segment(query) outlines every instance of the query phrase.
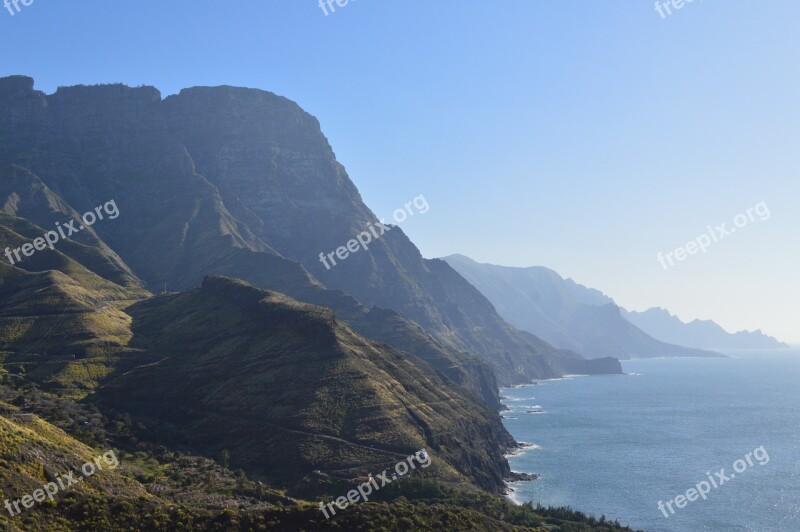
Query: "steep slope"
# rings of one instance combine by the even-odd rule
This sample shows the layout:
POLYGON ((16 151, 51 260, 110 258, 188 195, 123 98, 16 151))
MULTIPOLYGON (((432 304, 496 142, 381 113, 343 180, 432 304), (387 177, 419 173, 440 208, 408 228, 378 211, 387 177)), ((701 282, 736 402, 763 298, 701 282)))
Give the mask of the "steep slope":
POLYGON ((346 323, 360 334, 368 338, 389 344, 427 362, 447 379, 457 383, 474 396, 480 398, 492 407, 499 408, 500 404, 496 379, 489 364, 438 343, 424 330, 395 311, 377 307, 367 308, 352 297, 339 290, 328 290, 316 280, 300 265, 276 255, 241 249, 235 251, 208 269, 208 274, 245 279, 257 287, 286 294, 298 300, 333 309, 338 319, 346 323))
MULTIPOLYGON (((65 433, 35 415, 22 413, 19 409, 8 404, 0 402, 0 450, 3 461, 13 460, 27 465, 14 470, 7 468, 0 468, 0 483, 6 488, 8 497, 14 494, 21 496, 41 487, 56 476, 71 470, 78 472, 84 463, 92 462, 94 458, 108 450, 98 451, 78 442, 65 433), (26 459, 20 460, 23 455, 26 459)), ((108 456, 108 467, 78 483, 73 489, 79 492, 92 493, 122 493, 131 498, 148 496, 142 486, 115 471, 114 461, 119 462, 119 457, 108 456)), ((107 462, 101 460, 101 465, 107 462)))
POLYGON ((0 402, 0 493, 3 509, 0 513, 0 528, 9 532, 47 531, 52 532, 138 530, 161 532, 250 531, 255 530, 359 530, 369 523, 370 530, 396 530, 411 527, 415 530, 435 531, 457 527, 465 530, 540 531, 545 523, 552 531, 595 530, 613 532, 630 531, 616 523, 602 521, 565 509, 534 509, 530 506, 518 506, 481 492, 459 492, 428 481, 419 480, 402 485, 404 497, 398 497, 397 483, 384 488, 374 499, 339 512, 335 519, 327 521, 315 503, 280 497, 280 505, 268 504, 259 511, 249 511, 235 506, 221 510, 211 510, 184 502, 177 503, 151 494, 134 476, 134 469, 125 459, 134 456, 106 448, 92 448, 79 442, 37 416, 21 412, 12 405, 0 402), (32 497, 51 481, 59 488, 52 503, 48 498, 25 509, 22 497, 32 497), (84 477, 81 471, 85 463, 99 464, 104 468, 84 477), (11 516, 5 506, 6 501, 15 515, 11 516), (17 514, 14 504, 15 500, 22 511, 17 514), (65 489, 57 485, 60 476, 65 489))
MULTIPOLYGON (((124 288, 95 274, 71 257, 75 256, 93 268, 107 264, 101 248, 65 240, 54 250, 42 251, 13 267, 0 263, 0 354, 4 358, 0 382, 16 385, 30 407, 33 389, 86 394, 109 378, 162 366, 164 356, 160 349, 148 350, 127 347, 132 335, 130 317, 118 308, 147 294, 139 289, 124 288)), ((411 349, 425 354, 433 365, 420 360, 408 361, 409 356, 384 346, 370 345, 384 356, 393 353, 387 370, 404 378, 391 386, 410 390, 402 396, 408 415, 388 427, 373 404, 360 408, 381 429, 379 446, 368 450, 361 444, 322 438, 335 449, 329 453, 312 437, 307 445, 291 446, 293 438, 278 434, 285 464, 296 464, 322 451, 324 465, 334 457, 363 467, 392 465, 400 453, 385 446, 387 430, 397 430, 402 437, 422 436, 438 464, 425 472, 468 491, 475 490, 465 481, 476 482, 496 492, 508 470, 502 452, 514 443, 501 426, 497 413, 458 392, 459 379, 472 375, 458 361, 486 369, 474 360, 436 345, 424 332, 394 312, 378 309, 367 310, 342 292, 325 290, 316 283, 296 279, 298 290, 302 288, 342 308, 342 313, 370 328, 392 327, 374 334, 397 335, 399 341, 412 342, 411 349), (445 418, 449 425, 437 432, 445 418)), ((98 490, 71 492, 59 504, 38 506, 7 525, 10 530, 120 529, 127 526, 158 530, 245 530, 260 526, 322 526, 317 508, 299 506, 280 511, 217 515, 201 507, 178 507, 144 494, 143 487, 122 477, 113 494, 98 490), (135 489, 123 487, 130 481, 135 489)), ((515 518, 513 508, 491 503, 493 510, 469 509, 474 495, 442 504, 441 494, 435 511, 424 503, 367 504, 343 516, 348 521, 393 522, 406 516, 426 516, 418 525, 426 528, 449 519, 480 528, 521 529, 520 523, 540 524, 548 513, 522 512, 515 518)), ((0 466, 0 492, 11 496, 45 484, 34 477, 23 479, 18 474, 32 459, 14 450, 0 466)), ((362 472, 356 469, 328 471, 311 483, 300 480, 308 470, 283 470, 290 482, 299 483, 311 492, 330 491, 336 495, 351 488, 349 477, 362 472)), ((0 214, 0 237, 14 246, 42 233, 42 228, 15 216, 0 214)), ((84 447, 51 426, 47 431, 59 434, 60 448, 50 446, 34 451, 39 463, 54 470, 61 459, 84 447)), ((351 374, 365 371, 362 360, 349 360, 345 372, 320 370, 330 389, 350 389, 351 374)), ((207 432, 176 431, 174 425, 159 433, 168 440, 178 432, 178 446, 198 446, 213 452, 203 439, 218 426, 205 426, 207 432)), ((385 493, 388 498, 412 494, 419 488, 430 494, 434 484, 413 484, 385 493)), ((240 441, 253 423, 238 419, 239 425, 219 435, 240 441)), ((173 330, 161 330, 145 340, 172 345, 173 330)), ((205 306, 193 300, 206 315, 216 316, 225 309, 220 300, 205 306)), ((551 524, 585 519, 581 516, 553 512, 551 524)), ((239 405, 246 406, 246 397, 265 392, 260 388, 256 393, 229 397, 238 413, 239 405)), ((385 386, 382 365, 366 373, 385 386)), ((316 422, 328 420, 328 412, 308 412, 308 418, 316 422)), ((348 345, 366 343, 345 329, 348 345)), ((287 260, 264 254, 276 261, 275 269, 293 265, 287 260)), ((137 383, 136 390, 142 393, 152 385, 149 378, 137 383)), ((236 329, 220 322, 223 341, 236 329)), ((47 410, 58 410, 58 396, 49 396, 47 410)), ((248 345, 253 333, 243 331, 238 345, 248 345)), ((315 332, 301 329, 299 336, 315 339, 315 332)), ((488 371, 486 386, 494 391, 493 376, 488 371)), ((337 396, 332 402, 336 409, 347 403, 337 396)), ((287 278, 299 271, 296 265, 285 270, 287 278)), ((303 375, 307 367, 291 370, 291 375, 303 375)), ((237 369, 248 375, 252 367, 245 364, 237 369)), ((230 389, 238 390, 238 379, 232 378, 230 389)), ((228 292, 220 299, 229 304, 232 298, 228 292)), ((281 296, 271 294, 281 305, 287 301, 281 296)), ((24 439, 36 445, 36 439, 25 433, 24 439)), ((231 445, 234 460, 239 454, 237 447, 231 445)), ((290 319, 291 328, 304 320, 290 319)), ((364 390, 357 388, 353 392, 362 398, 364 390)), ((243 456, 253 453, 251 442, 243 456)), ((170 374, 181 380, 181 370, 170 374)), ((19 419, 37 419, 27 413, 19 419)), ((235 325, 247 321, 237 316, 235 325)), ((207 394, 216 403, 220 396, 207 394)), ((26 422, 49 425, 40 420, 26 422)), ((230 357, 222 363, 229 368, 230 357)))
MULTIPOLYGON (((320 262, 319 253, 335 249, 379 221, 366 205, 335 156, 316 119, 288 100, 267 92, 229 87, 200 87, 181 91, 180 95, 164 100, 176 132, 193 155, 197 170, 237 202, 231 212, 262 221, 252 230, 287 258, 298 261, 328 287, 341 289, 368 306, 391 308, 423 327, 442 345, 477 356, 490 363, 503 384, 560 376, 540 359, 553 356, 555 349, 516 332, 497 315, 492 305, 450 268, 438 261, 426 261, 398 226, 374 240, 367 251, 352 255, 347 261, 328 270, 320 262)), ((613 365, 583 364, 582 373, 616 371, 613 365)))
POLYGON ((589 357, 639 358, 665 356, 720 356, 715 353, 669 344, 652 338, 624 318, 619 307, 609 298, 601 293, 560 277, 556 272, 543 267, 514 268, 478 263, 462 255, 454 255, 444 259, 493 303, 502 317, 512 324, 562 348, 575 350, 589 357))
MULTIPOLYGON (((99 498, 112 499, 118 502, 140 499, 144 502, 155 501, 138 482, 120 473, 117 469, 120 464, 116 453, 108 454, 108 449, 96 450, 78 442, 62 431, 34 415, 21 413, 18 409, 8 404, 0 402, 0 488, 3 500, 11 504, 11 511, 4 508, 0 515, 0 523, 4 530, 41 530, 42 507, 47 507, 46 513, 58 507, 62 512, 77 498, 99 498), (55 493, 55 502, 45 501, 37 504, 33 509, 26 509, 21 502, 18 503, 19 513, 12 503, 54 481, 61 475, 65 490, 56 483, 60 493, 55 493), (101 457, 99 464, 103 469, 94 466, 95 472, 87 477, 80 469, 86 463, 93 463, 96 457, 101 457), (73 472, 74 486, 65 480, 67 472, 73 472)), ((66 511, 60 520, 65 521, 66 511)))
POLYGON ((366 340, 335 320, 330 310, 305 304, 225 278, 208 278, 201 287, 186 293, 149 299, 128 309, 134 319, 132 345, 152 354, 159 362, 114 375, 97 393, 98 402, 151 422, 166 443, 184 443, 213 456, 228 449, 233 464, 297 490, 300 479, 319 469, 328 478, 349 479, 382 470, 411 453, 427 447, 437 464, 425 473, 454 481, 465 477, 488 490, 499 492, 508 470, 501 453, 514 444, 495 412, 443 382, 422 360, 412 360, 392 348, 366 340))
MULTIPOLYGON (((239 248, 232 250, 205 270, 209 273, 231 273, 238 277, 251 279, 264 288, 282 291, 306 301, 331 307, 354 328, 374 339, 388 342, 425 360, 449 379, 461 385, 465 390, 496 408, 500 406, 495 378, 489 366, 475 359, 439 345, 417 326, 393 312, 375 308, 370 311, 344 292, 327 290, 299 265, 269 252, 258 252, 239 248)), ((82 239, 85 244, 69 239, 58 242, 55 250, 45 249, 17 263, 17 267, 33 272, 60 271, 91 291, 98 291, 94 302, 85 308, 85 312, 102 312, 109 306, 117 307, 149 296, 125 263, 93 233, 82 239), (96 277, 101 276, 127 287, 123 287, 96 277)), ((5 194, 7 210, 28 216, 50 226, 52 221, 81 220, 77 213, 33 175, 20 167, 13 167, 0 187, 5 194)), ((0 241, 14 249, 42 235, 46 230, 31 224, 28 220, 0 213, 0 241)), ((69 329, 74 320, 66 319, 59 313, 48 316, 29 316, 30 321, 39 325, 30 329, 33 335, 43 327, 49 331, 56 326, 47 336, 57 341, 60 351, 75 351, 77 345, 68 341, 56 330, 60 324, 69 329)), ((27 291, 9 288, 9 292, 23 299, 28 297, 27 291)), ((44 345, 38 344, 38 349, 52 353, 44 345)), ((131 336, 129 331, 114 336, 131 336)), ((7 319, 12 317, 7 310, 7 319)))
MULTIPOLYGON (((98 275, 123 287, 141 288, 141 283, 119 256, 100 239, 91 226, 83 226, 79 213, 72 208, 37 177, 22 167, 14 165, 4 169, 5 173, 0 175, 0 212, 25 219, 48 231, 54 231, 54 235, 59 237, 57 227, 73 220, 83 229, 70 236, 70 240, 63 243, 68 247, 73 258, 98 275), (69 241, 85 245, 83 247, 70 244, 69 241), (85 247, 92 248, 82 253, 85 247)), ((36 237, 43 236, 41 231, 36 237)))
POLYGON ((711 320, 694 320, 688 323, 684 322, 664 308, 652 308, 642 312, 635 312, 623 311, 623 316, 632 323, 654 337, 664 341, 677 343, 702 349, 773 349, 788 348, 789 346, 773 337, 767 335, 760 330, 730 333, 711 320))
MULTIPOLYGON (((89 210, 102 202, 114 198, 121 212, 120 218, 94 226, 95 234, 152 288, 188 289, 210 273, 241 277, 267 289, 260 266, 263 255, 279 255, 300 263, 328 288, 341 289, 366 306, 393 309, 420 326, 445 348, 479 357, 494 368, 500 383, 507 384, 557 375, 545 359, 560 356, 551 347, 513 329, 498 316, 491 304, 447 265, 425 260, 398 227, 376 240, 371 248, 327 272, 319 262, 318 253, 341 246, 378 219, 365 205, 320 130, 318 122, 292 102, 264 91, 226 87, 189 89, 163 100, 153 87, 130 88, 120 85, 61 88, 51 96, 34 90, 32 79, 19 76, 0 79, 0 129, 13 133, 0 140, 0 168, 21 167, 78 212, 89 210), (466 308, 456 302, 470 300, 466 308)), ((584 363, 582 372, 618 371, 612 361, 602 364, 584 363)))
MULTIPOLYGON (((40 251, 13 266, 0 260, 0 352, 3 364, 14 378, 35 383, 48 389, 80 394, 89 390, 109 372, 132 335, 129 328, 130 317, 121 310, 133 301, 149 296, 148 292, 138 286, 137 281, 112 261, 103 249, 67 240, 59 243, 57 249, 40 251), (87 268, 84 264, 121 279, 127 286, 121 286, 100 276, 87 268)), ((14 247, 41 235, 44 230, 23 219, 0 213, 0 241, 14 247)))

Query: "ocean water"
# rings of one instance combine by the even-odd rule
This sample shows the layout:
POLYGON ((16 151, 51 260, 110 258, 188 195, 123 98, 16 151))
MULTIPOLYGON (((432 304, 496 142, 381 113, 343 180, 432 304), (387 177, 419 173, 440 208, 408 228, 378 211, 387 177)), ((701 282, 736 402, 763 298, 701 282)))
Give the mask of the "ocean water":
POLYGON ((505 425, 518 441, 534 445, 509 458, 512 470, 542 475, 537 481, 512 483, 514 500, 570 507, 599 516, 604 514, 632 527, 652 531, 717 531, 800 532, 800 349, 760 353, 734 353, 727 359, 659 359, 624 361, 625 376, 581 376, 500 390, 511 412, 503 412, 505 425), (695 501, 679 500, 685 507, 659 510, 658 503, 672 500, 698 485, 709 492, 705 500, 694 493, 695 501), (722 467, 728 480, 721 484, 717 474, 722 467), (709 486, 708 472, 718 487, 709 486))

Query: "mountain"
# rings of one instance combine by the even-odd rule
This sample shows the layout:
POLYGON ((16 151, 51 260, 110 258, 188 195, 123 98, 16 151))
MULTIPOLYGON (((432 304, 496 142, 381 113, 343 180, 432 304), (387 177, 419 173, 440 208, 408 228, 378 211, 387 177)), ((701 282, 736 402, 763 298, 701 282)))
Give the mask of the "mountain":
MULTIPOLYGON (((40 251, 13 266, 0 259, 0 353, 6 366, 16 368, 12 375, 52 391, 61 391, 73 396, 82 396, 110 371, 114 358, 123 351, 131 336, 129 326, 130 318, 123 310, 127 305, 151 295, 113 254, 102 245, 88 245, 66 239, 56 249, 40 251)), ((45 230, 26 219, 0 212, 0 241, 14 248, 43 234, 45 230)))
POLYGON ((50 96, 35 90, 31 77, 0 78, 0 288, 0 490, 6 497, 23 496, 52 476, 50 471, 113 447, 120 457, 119 475, 93 489, 71 491, 0 523, 8 530, 222 530, 358 528, 440 530, 456 526, 478 530, 627 530, 620 525, 562 508, 518 507, 501 498, 505 479, 514 477, 503 454, 517 445, 500 422, 498 386, 573 373, 620 373, 617 359, 587 360, 571 350, 558 349, 502 320, 486 298, 442 260, 425 260, 397 226, 363 252, 327 272, 315 260, 320 251, 338 247, 376 220, 334 156, 315 119, 288 100, 263 91, 226 87, 189 89, 164 100, 155 88, 117 85, 61 88, 50 96), (378 473, 423 448, 430 454, 432 467, 409 474, 328 522, 318 508, 319 500, 341 497, 371 473, 378 473), (47 441, 20 425, 33 421, 47 441))
MULTIPOLYGON (((175 437, 173 432, 151 430, 170 444, 190 445, 210 456, 229 450, 233 461, 255 474, 270 475, 275 482, 295 483, 311 470, 329 470, 335 456, 339 467, 357 453, 362 474, 396 456, 399 448, 408 453, 427 447, 462 467, 463 473, 443 458, 440 468, 451 478, 459 478, 499 494, 510 471, 502 453, 516 445, 499 420, 496 383, 490 369, 473 358, 438 345, 417 326, 392 311, 366 308, 342 292, 325 290, 295 263, 265 252, 271 285, 290 280, 293 290, 336 308, 375 337, 390 339, 398 348, 370 342, 333 318, 333 310, 299 303, 276 293, 268 294, 234 281, 206 280, 202 289, 153 299, 124 262, 94 233, 82 243, 68 239, 12 265, 0 261, 0 350, 13 378, 36 385, 39 389, 78 398, 90 396, 107 398, 104 409, 139 417, 144 409, 159 427, 164 421, 134 401, 141 392, 147 397, 183 391, 203 396, 161 397, 159 405, 173 403, 181 421, 193 419, 178 408, 182 400, 184 405, 210 405, 231 415, 223 406, 232 405, 249 419, 229 418, 240 424, 225 432, 213 414, 204 433, 196 420, 192 438, 175 437), (262 429, 271 433, 283 417, 272 419, 275 397, 281 395, 306 418, 288 430, 288 434, 322 434, 307 441, 299 437, 295 449, 286 450, 287 434, 272 439, 260 432, 243 441, 240 437, 256 418, 266 422, 262 429), (253 370, 266 354, 237 348, 258 345, 260 335, 280 361, 274 381, 268 365, 260 375, 253 370), (342 416, 336 428, 315 426, 334 421, 333 411, 318 411, 326 402, 342 416), (199 363, 194 354, 219 352, 218 364, 199 363), (231 396, 214 394, 227 369, 231 396), (306 445, 325 458, 301 462, 306 445), (263 323, 296 333, 288 341, 263 323), (302 378, 311 376, 310 367, 317 367, 316 380, 303 384, 302 378), (220 439, 218 447, 202 438, 210 434, 220 439), (321 364, 317 357, 330 352, 330 364, 321 364), (245 384, 248 378, 259 378, 250 391, 245 384), (247 402, 251 396, 264 399, 253 405, 247 402), (361 433, 372 424, 374 434, 361 433), (172 318, 181 323, 166 328, 172 318), (372 446, 372 460, 364 450, 372 446), (208 335, 225 345, 216 346, 208 335), (255 455, 253 442, 261 443, 255 455), (301 475, 300 463, 308 466, 301 475)), ((14 166, 3 181, 6 210, 31 218, 0 212, 0 238, 13 249, 45 233, 46 229, 31 222, 30 218, 52 227, 52 219, 81 219, 69 205, 33 175, 14 166)))
MULTIPOLYGON (((518 509, 485 496, 476 504, 475 484, 497 493, 509 471, 502 452, 515 445, 496 412, 425 362, 388 346, 364 340, 334 319, 332 311, 304 304, 227 279, 208 278, 199 289, 154 298, 137 288, 127 289, 102 279, 70 258, 100 256, 99 249, 66 241, 60 250, 47 250, 14 268, 0 261, 0 354, 4 363, 0 371, 0 490, 13 501, 107 450, 109 444, 119 449, 121 468, 65 495, 10 519, 0 516, 0 523, 8 530, 138 529, 143 530, 248 530, 256 528, 317 529, 328 526, 318 509, 254 480, 252 476, 307 493, 308 498, 348 491, 351 478, 390 466, 404 453, 426 447, 436 464, 425 472, 436 482, 413 478, 386 489, 378 500, 411 497, 412 502, 368 503, 342 515, 338 523, 391 523, 395 519, 422 519, 417 528, 431 530, 453 519, 473 529, 522 530, 547 522, 567 528, 591 518, 563 511, 518 509), (172 449, 189 447, 205 456, 230 456, 230 462, 247 470, 236 474, 202 457, 176 455, 172 449), (94 442, 94 450, 72 438, 65 431, 94 442), (434 493, 438 502, 435 512, 423 501, 434 493), (65 430, 58 429, 30 412, 45 416, 65 430), (129 298, 142 300, 131 307, 129 298)), ((0 228, 15 228, 3 241, 42 233, 27 220, 0 214, 0 228)), ((623 530, 609 523, 607 530, 623 530)))
POLYGON ((492 302, 500 315, 511 324, 529 332, 556 346, 581 352, 588 357, 610 356, 621 359, 670 356, 721 356, 715 353, 666 343, 650 336, 625 319, 622 310, 611 299, 600 292, 564 279, 555 272, 543 267, 514 268, 478 263, 463 255, 454 255, 443 259, 448 263, 492 302))
POLYGON ((711 320, 696 320, 686 323, 663 308, 652 308, 642 312, 633 312, 623 311, 624 317, 632 323, 654 337, 669 342, 673 342, 702 349, 769 349, 788 348, 789 346, 773 337, 767 335, 760 330, 730 333, 711 320))
POLYGON ((501 424, 496 411, 459 393, 421 360, 412 359, 386 345, 368 341, 337 321, 331 310, 298 302, 281 294, 259 290, 240 281, 209 277, 201 287, 179 294, 152 298, 129 308, 134 336, 130 346, 142 350, 145 359, 158 361, 112 375, 95 395, 97 400, 167 428, 158 431, 167 443, 180 444, 191 434, 191 445, 214 457, 224 450, 230 451, 232 463, 276 483, 289 486, 316 470, 332 477, 355 478, 383 468, 425 447, 437 463, 425 473, 456 479, 465 476, 488 491, 500 492, 509 473, 501 454, 516 444, 501 424))
MULTIPOLYGON (((6 193, 5 212, 22 214, 38 210, 41 225, 52 223, 41 214, 42 205, 73 217, 113 200, 119 208, 119 217, 92 225, 92 231, 149 290, 193 288, 209 273, 244 279, 261 288, 275 290, 314 304, 308 284, 344 292, 366 308, 391 309, 420 328, 452 356, 457 352, 479 358, 492 368, 499 383, 505 385, 562 375, 564 371, 584 373, 617 373, 622 371, 614 360, 585 361, 513 328, 498 315, 489 301, 445 262, 425 259, 397 226, 372 242, 371 247, 327 271, 320 262, 319 253, 341 247, 379 219, 366 206, 321 132, 318 121, 289 100, 264 91, 231 87, 197 87, 163 99, 155 88, 117 85, 62 87, 50 96, 35 90, 31 78, 17 76, 0 79, 0 129, 14 133, 0 138, 0 169, 18 180, 6 193), (40 186, 49 200, 37 199, 31 207, 20 206, 32 186, 40 186)), ((464 380, 483 388, 485 377, 472 375, 464 380)), ((370 328, 388 334, 390 322, 370 328)))
MULTIPOLYGON (((136 451, 119 454, 125 470, 120 478, 96 477, 112 491, 81 490, 13 519, 0 518, 7 530, 139 529, 168 530, 246 530, 280 522, 290 529, 326 526, 319 512, 262 485, 196 458, 175 460, 169 448, 192 448, 208 457, 230 453, 230 462, 246 469, 248 475, 305 490, 309 497, 350 489, 349 479, 392 465, 402 455, 424 446, 437 463, 425 472, 464 491, 476 484, 497 493, 509 471, 502 452, 516 444, 501 425, 497 411, 474 399, 426 363, 386 346, 365 340, 334 320, 331 310, 299 303, 279 294, 263 292, 233 280, 210 278, 198 289, 143 300, 122 312, 111 305, 98 309, 99 288, 111 289, 56 250, 50 252, 75 279, 57 270, 30 272, 0 263, 1 301, 0 353, 5 361, 0 376, 0 397, 15 401, 19 408, 0 402, 0 488, 8 497, 32 492, 70 464, 74 470, 93 452, 30 412, 46 416, 85 438, 97 433, 95 457, 110 443, 136 451), (236 515, 212 502, 231 498, 232 507, 262 509, 236 515), (148 473, 154 461, 169 472, 169 477, 148 473), (174 492, 179 504, 150 495, 174 492), (41 446, 31 428, 49 438, 41 446)), ((527 513, 486 499, 480 512, 470 509, 476 497, 413 479, 381 495, 381 499, 437 492, 439 511, 433 512, 424 504, 400 502, 389 508, 367 505, 342 517, 349 522, 381 522, 391 516, 425 516, 423 530, 442 519, 455 519, 475 529, 511 530, 510 516, 515 524, 585 520, 582 516, 545 511, 527 513)))

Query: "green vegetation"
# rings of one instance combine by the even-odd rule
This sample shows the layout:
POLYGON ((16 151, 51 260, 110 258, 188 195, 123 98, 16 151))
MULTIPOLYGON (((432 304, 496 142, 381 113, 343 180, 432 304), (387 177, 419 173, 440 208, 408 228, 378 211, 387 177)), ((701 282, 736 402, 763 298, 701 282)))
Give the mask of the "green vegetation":
POLYGON ((319 489, 316 484, 328 485, 335 491, 341 482, 390 467, 411 453, 428 447, 438 464, 426 472, 453 482, 473 482, 488 490, 500 492, 506 471, 501 451, 511 443, 491 410, 440 379, 435 372, 424 374, 413 360, 385 345, 371 343, 335 320, 330 310, 300 303, 282 295, 258 290, 242 282, 221 278, 209 278, 202 287, 182 294, 153 298, 129 308, 134 336, 131 345, 158 362, 111 375, 92 400, 104 408, 128 413, 153 427, 153 436, 170 446, 191 440, 193 447, 212 457, 229 450, 232 463, 300 494, 319 489), (325 482, 305 480, 315 469, 325 473, 325 482))
MULTIPOLYGON (((57 355, 14 350, 19 336, 7 335, 0 386, 0 490, 4 498, 18 498, 44 485, 53 473, 75 468, 113 446, 121 467, 64 494, 57 503, 44 502, 14 518, 2 516, 0 523, 12 530, 592 530, 625 530, 571 511, 516 506, 489 492, 497 492, 507 468, 500 454, 509 441, 490 410, 424 362, 388 346, 367 341, 336 320, 332 312, 229 279, 208 278, 201 289, 144 300, 119 312, 125 318, 105 324, 111 330, 123 323, 123 341, 106 342, 101 349, 69 360, 67 355, 85 341, 73 328, 58 333, 62 351, 57 355), (370 502, 353 506, 326 521, 317 504, 351 490, 357 477, 392 467, 399 459, 424 447, 431 453, 433 465, 382 489, 370 502), (31 422, 17 416, 21 413, 35 413, 31 422)), ((81 308, 80 291, 69 291, 69 278, 7 269, 4 289, 19 289, 33 280, 30 297, 47 292, 60 294, 59 303, 81 308)), ((88 321, 70 321, 85 331, 88 321)), ((32 327, 45 317, 33 315, 32 327)), ((98 294, 80 286, 90 298, 98 294)), ((9 305, 6 316, 20 310, 9 305)))

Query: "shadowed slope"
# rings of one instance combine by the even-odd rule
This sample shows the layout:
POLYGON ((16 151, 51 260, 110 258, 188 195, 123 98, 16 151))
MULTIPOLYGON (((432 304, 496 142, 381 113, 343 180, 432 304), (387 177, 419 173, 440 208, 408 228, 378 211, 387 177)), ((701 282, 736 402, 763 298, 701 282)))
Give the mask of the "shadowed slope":
POLYGON ((160 361, 114 377, 97 393, 101 402, 160 424, 161 437, 173 443, 183 442, 214 456, 229 449, 232 463, 290 486, 317 469, 332 477, 346 479, 387 468, 410 453, 427 447, 437 464, 425 472, 457 482, 465 476, 484 488, 498 492, 508 471, 501 453, 513 444, 495 412, 443 382, 427 364, 384 345, 369 342, 335 320, 330 310, 305 304, 228 279, 211 277, 199 288, 186 293, 149 299, 130 308, 135 336, 132 345, 157 355, 160 361))
MULTIPOLYGON (((130 88, 120 85, 66 87, 49 96, 33 89, 33 79, 20 77, 0 79, 0 129, 16 132, 14 136, 0 141, 0 168, 16 164, 33 174, 79 212, 114 197, 122 214, 111 224, 96 225, 97 234, 148 286, 158 290, 166 283, 171 290, 192 288, 208 273, 242 277, 265 289, 273 285, 259 283, 258 256, 275 253, 301 264, 327 287, 343 290, 366 306, 393 309, 421 327, 442 346, 477 357, 492 366, 502 385, 558 375, 547 362, 554 350, 507 325, 496 313, 491 304, 453 270, 437 261, 426 261, 398 227, 374 242, 370 248, 327 272, 318 261, 320 251, 336 249, 378 219, 364 203, 322 133, 318 121, 293 102, 265 91, 228 87, 188 89, 163 100, 155 87, 130 88), (238 254, 238 264, 231 264, 231 254, 238 254)), ((619 371, 612 365, 585 364, 585 373, 619 371)))

